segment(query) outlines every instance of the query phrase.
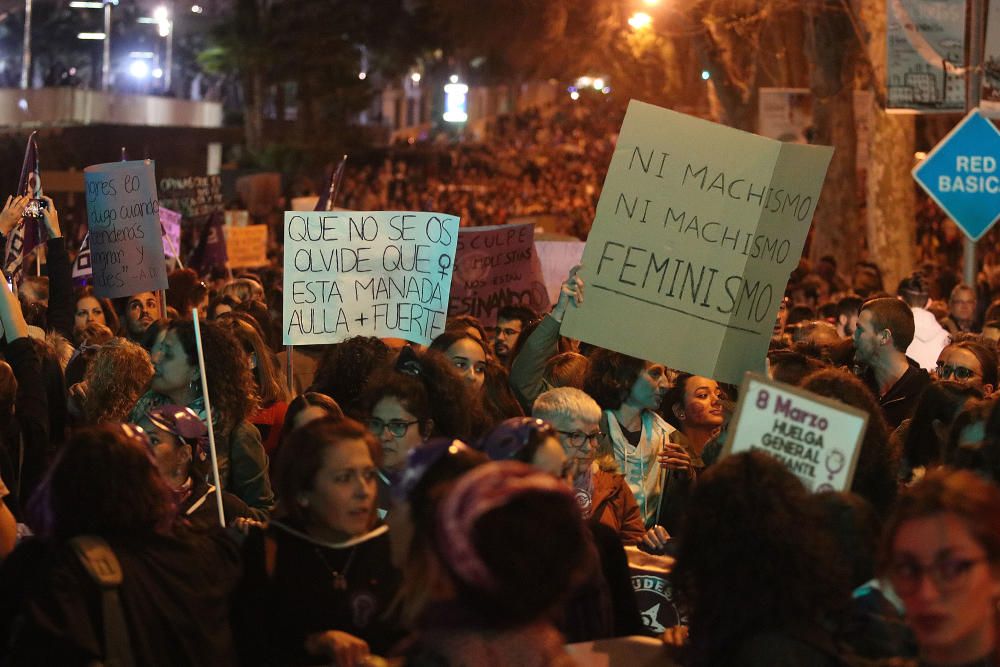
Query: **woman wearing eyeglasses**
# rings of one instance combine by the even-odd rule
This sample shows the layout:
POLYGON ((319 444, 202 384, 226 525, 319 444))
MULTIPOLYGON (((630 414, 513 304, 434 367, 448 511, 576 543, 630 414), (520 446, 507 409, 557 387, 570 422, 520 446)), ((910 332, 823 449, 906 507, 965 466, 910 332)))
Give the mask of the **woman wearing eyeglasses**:
POLYGON ((976 387, 987 397, 997 389, 998 371, 998 356, 994 350, 980 343, 973 341, 964 341, 948 345, 940 352, 934 373, 938 378, 944 380, 951 380, 976 387))
POLYGON ((920 653, 920 665, 953 665, 985 667, 1000 664, 997 636, 998 616, 997 604, 1000 599, 1000 490, 970 472, 940 469, 930 473, 903 495, 885 531, 883 571, 905 606, 907 622, 915 634, 920 653))
POLYGON ((360 403, 363 411, 367 413, 367 427, 382 446, 383 458, 382 469, 392 475, 404 465, 408 452, 433 435, 469 439, 476 412, 466 387, 452 371, 447 360, 438 352, 419 353, 405 346, 392 363, 377 370, 368 382, 360 403))

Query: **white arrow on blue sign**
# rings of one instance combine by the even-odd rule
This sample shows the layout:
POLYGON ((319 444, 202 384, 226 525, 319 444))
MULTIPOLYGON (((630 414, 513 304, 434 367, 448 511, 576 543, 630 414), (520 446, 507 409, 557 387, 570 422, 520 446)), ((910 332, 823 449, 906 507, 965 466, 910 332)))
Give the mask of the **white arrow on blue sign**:
POLYGON ((954 128, 912 172, 914 179, 955 222, 969 238, 975 241, 984 235, 1000 217, 1000 131, 977 110, 973 110, 954 128))

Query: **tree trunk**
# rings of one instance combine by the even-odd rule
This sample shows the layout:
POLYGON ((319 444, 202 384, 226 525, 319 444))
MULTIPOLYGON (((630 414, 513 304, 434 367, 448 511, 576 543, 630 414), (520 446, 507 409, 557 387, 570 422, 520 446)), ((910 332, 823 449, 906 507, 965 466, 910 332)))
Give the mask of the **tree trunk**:
POLYGON ((868 51, 876 102, 873 111, 866 184, 868 258, 881 266, 887 289, 893 289, 901 278, 913 270, 915 260, 916 234, 915 208, 916 204, 915 188, 910 172, 912 167, 915 136, 914 117, 910 115, 886 114, 881 107, 886 98, 886 10, 884 0, 860 0, 862 21, 869 33, 868 51))
POLYGON ((826 255, 833 255, 841 267, 853 266, 862 250, 863 227, 857 194, 857 137, 854 114, 854 72, 861 47, 841 3, 835 0, 829 0, 812 6, 805 18, 809 22, 806 33, 812 37, 806 42, 812 52, 811 87, 813 95, 814 144, 832 145, 835 149, 814 219, 810 257, 815 260, 826 255))

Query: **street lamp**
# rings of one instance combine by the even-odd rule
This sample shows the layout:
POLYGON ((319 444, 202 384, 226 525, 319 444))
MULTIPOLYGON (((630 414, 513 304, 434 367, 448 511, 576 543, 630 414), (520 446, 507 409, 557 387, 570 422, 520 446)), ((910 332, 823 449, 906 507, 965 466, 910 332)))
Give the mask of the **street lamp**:
POLYGON ((652 17, 648 14, 644 12, 635 12, 627 21, 632 28, 638 31, 644 30, 650 27, 652 22, 652 17))
POLYGON ((156 21, 158 25, 159 36, 166 38, 166 47, 163 86, 165 91, 170 91, 171 87, 172 61, 172 44, 173 38, 172 21, 170 18, 170 12, 166 6, 161 5, 154 10, 153 17, 156 21))

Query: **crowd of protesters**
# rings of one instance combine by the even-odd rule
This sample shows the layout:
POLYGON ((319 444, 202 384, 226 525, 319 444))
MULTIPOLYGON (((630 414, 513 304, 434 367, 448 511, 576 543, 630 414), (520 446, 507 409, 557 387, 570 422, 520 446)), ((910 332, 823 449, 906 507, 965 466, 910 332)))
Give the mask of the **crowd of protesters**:
POLYGON ((514 218, 545 215, 561 219, 562 231, 585 239, 593 222, 595 209, 624 110, 601 98, 561 104, 498 117, 486 130, 482 141, 465 141, 443 148, 433 145, 411 158, 405 151, 380 165, 363 167, 345 175, 343 207, 354 210, 404 210, 447 211, 459 216, 466 226, 503 224, 514 218))
MULTIPOLYGON (((850 492, 812 494, 779 461, 759 452, 720 456, 737 395, 736 387, 563 337, 561 319, 585 299, 586 285, 573 269, 548 314, 513 304, 501 310, 494 327, 460 315, 427 347, 363 336, 287 353, 279 343, 281 269, 270 267, 207 285, 190 269, 174 271, 165 294, 142 292, 112 302, 73 282, 55 205, 48 199, 46 277, 25 279, 16 292, 0 286, 0 494, 0 665, 572 665, 574 643, 659 632, 663 665, 999 665, 997 626, 1000 595, 1000 424, 997 341, 1000 337, 1000 283, 962 284, 931 265, 887 287, 876 264, 860 263, 843 276, 832 258, 798 266, 781 307, 767 361, 771 377, 860 409, 869 415, 850 492), (629 563, 659 562, 684 611, 682 623, 660 629, 637 604, 629 563)), ((15 225, 27 200, 13 197, 0 214, 0 230, 15 225)), ((410 190, 396 200, 399 207, 434 209, 410 190)), ((513 151, 531 126, 508 128, 513 151)))

